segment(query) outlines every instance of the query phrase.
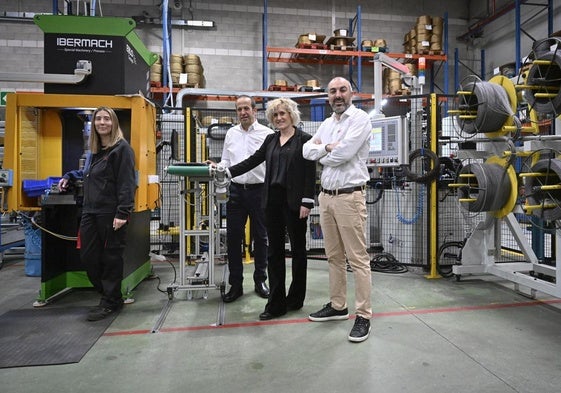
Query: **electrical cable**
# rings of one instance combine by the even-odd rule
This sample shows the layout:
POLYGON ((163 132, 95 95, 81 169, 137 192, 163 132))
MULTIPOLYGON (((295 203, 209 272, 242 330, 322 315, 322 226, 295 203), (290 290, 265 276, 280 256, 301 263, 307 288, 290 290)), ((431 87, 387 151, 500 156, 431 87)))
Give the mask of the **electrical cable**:
MULTIPOLYGON (((171 266, 173 270, 174 276, 173 280, 171 284, 175 284, 177 280, 177 271, 175 267, 172 262, 167 259, 166 258, 166 262, 171 266)), ((160 289, 161 282, 160 277, 156 275, 155 277, 158 281, 156 288, 158 291, 167 295, 167 290, 164 290, 160 289)))
POLYGON ((379 190, 377 195, 374 199, 373 201, 366 200, 366 204, 375 204, 380 201, 383 195, 384 191, 384 185, 382 181, 375 181, 371 180, 367 182, 367 185, 371 188, 375 190, 379 190))
POLYGON ((446 264, 442 264, 441 261, 442 258, 451 258, 454 260, 454 264, 460 264, 461 260, 462 252, 465 242, 463 241, 449 241, 443 243, 439 248, 437 254, 437 263, 436 267, 439 274, 442 276, 447 278, 453 276, 452 269, 452 265, 446 264), (458 252, 447 252, 445 251, 450 248, 457 249, 458 252))
POLYGON ((437 154, 428 149, 422 148, 421 149, 417 149, 411 152, 409 156, 409 165, 402 166, 403 171, 408 180, 418 183, 429 183, 438 178, 440 170, 440 163, 437 154), (430 168, 430 160, 433 163, 432 168, 426 172, 416 173, 411 172, 412 163, 418 159, 421 159, 421 171, 423 171, 427 168, 430 168))
POLYGON ((527 177, 525 183, 525 189, 530 191, 526 195, 529 205, 541 205, 541 208, 531 210, 533 216, 549 221, 553 221, 561 219, 561 190, 556 189, 548 190, 543 188, 550 186, 558 186, 561 182, 561 160, 549 157, 541 160, 531 167, 531 173, 543 173, 545 178, 544 183, 537 184, 539 178, 535 177, 527 177), (553 208, 550 208, 546 205, 553 205, 553 208))
POLYGON ((460 89, 471 93, 462 95, 463 104, 461 104, 459 109, 468 112, 476 111, 475 120, 470 116, 464 118, 458 115, 458 120, 461 130, 469 134, 496 132, 501 129, 510 117, 514 115, 509 100, 508 93, 502 86, 495 83, 477 80, 468 83, 460 89))
POLYGON ((459 187, 459 198, 473 198, 474 194, 472 191, 476 191, 477 195, 474 202, 470 202, 466 204, 466 210, 473 212, 480 212, 495 211, 501 209, 509 199, 511 188, 510 179, 505 175, 506 171, 502 166, 497 164, 477 163, 470 163, 462 168, 460 174, 471 174, 475 175, 477 184, 471 185, 469 183, 465 186, 459 187))
MULTIPOLYGON (((513 116, 512 119, 513 117, 514 126, 517 128, 509 141, 511 143, 518 142, 522 137, 522 126, 523 128, 522 122, 518 116, 513 116)), ((511 146, 515 148, 510 150, 516 152, 516 150, 513 143, 513 145, 511 146)))
POLYGON ((370 270, 376 272, 386 273, 393 274, 399 274, 406 273, 408 270, 407 266, 399 262, 392 254, 388 253, 381 253, 376 255, 371 259, 370 266, 370 270))
POLYGON ((535 58, 527 74, 526 84, 532 88, 524 89, 524 96, 531 108, 540 113, 547 114, 553 114, 557 117, 561 112, 561 92, 560 88, 561 78, 561 40, 556 37, 550 37, 535 43, 533 53, 535 58), (539 94, 545 94, 545 97, 535 97, 539 94))
POLYGON ((20 212, 18 214, 26 219, 38 228, 43 231, 55 237, 59 238, 63 240, 72 241, 77 241, 77 237, 73 237, 60 234, 56 233, 45 228, 36 222, 36 221, 34 216, 29 216, 25 214, 20 212))

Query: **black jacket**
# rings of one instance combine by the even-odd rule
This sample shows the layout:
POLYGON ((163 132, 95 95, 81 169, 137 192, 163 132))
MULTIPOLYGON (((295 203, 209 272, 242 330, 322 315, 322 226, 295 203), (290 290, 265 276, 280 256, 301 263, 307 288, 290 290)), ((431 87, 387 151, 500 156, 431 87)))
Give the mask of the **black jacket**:
MULTIPOLYGON (((294 136, 294 148, 290 153, 287 168, 287 198, 288 204, 291 210, 298 211, 303 204, 302 199, 306 198, 314 201, 315 191, 316 167, 315 161, 310 161, 303 158, 302 153, 302 145, 312 137, 305 133, 300 129, 296 128, 294 136)), ((263 199, 263 209, 267 206, 271 178, 268 170, 272 157, 272 152, 281 135, 278 131, 273 134, 268 135, 260 147, 254 154, 243 161, 229 168, 232 178, 247 172, 255 167, 265 161, 267 166, 263 199)), ((313 207, 313 203, 306 207, 313 207)))
POLYGON ((114 214, 117 219, 128 219, 134 206, 134 199, 136 187, 135 162, 133 150, 125 140, 121 140, 111 148, 92 155, 88 158, 83 171, 77 170, 66 173, 64 177, 71 180, 83 179, 83 200, 82 213, 114 214))

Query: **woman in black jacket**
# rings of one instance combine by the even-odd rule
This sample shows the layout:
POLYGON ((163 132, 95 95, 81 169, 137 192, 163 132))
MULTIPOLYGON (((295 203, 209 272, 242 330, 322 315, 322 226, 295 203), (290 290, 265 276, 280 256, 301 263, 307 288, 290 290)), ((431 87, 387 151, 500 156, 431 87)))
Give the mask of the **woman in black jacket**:
POLYGON ((267 106, 266 117, 278 132, 267 136, 263 144, 252 156, 228 169, 230 176, 235 177, 250 170, 264 161, 266 165, 265 185, 262 198, 265 211, 267 232, 269 241, 268 258, 268 270, 270 293, 264 312, 259 315, 259 320, 267 320, 284 315, 288 311, 302 309, 306 291, 307 265, 306 242, 307 219, 314 204, 316 168, 315 162, 304 159, 302 155, 302 145, 312 137, 295 126, 300 123, 300 113, 296 103, 289 99, 280 98, 270 101, 267 106), (285 286, 286 278, 285 243, 287 231, 290 240, 292 261, 292 281, 287 295, 285 286))
POLYGON ((102 319, 122 309, 123 301, 121 287, 124 267, 123 256, 126 234, 126 225, 133 208, 136 184, 134 152, 125 139, 116 115, 112 108, 100 107, 92 114, 92 129, 90 133, 88 145, 90 150, 83 170, 70 171, 63 176, 58 185, 61 191, 66 191, 70 181, 83 180, 83 196, 82 213, 79 232, 81 261, 85 265, 88 277, 94 288, 101 293, 100 304, 89 311, 87 319, 93 321, 102 319))

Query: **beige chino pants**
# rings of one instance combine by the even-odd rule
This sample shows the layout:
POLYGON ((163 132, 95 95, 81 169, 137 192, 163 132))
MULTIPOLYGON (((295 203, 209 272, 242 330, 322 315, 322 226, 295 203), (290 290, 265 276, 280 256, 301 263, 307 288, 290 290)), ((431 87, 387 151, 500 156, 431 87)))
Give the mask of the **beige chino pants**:
POLYGON ((356 191, 348 194, 330 195, 322 192, 319 196, 320 224, 323 234, 325 251, 329 262, 329 272, 330 298, 332 307, 339 310, 347 307, 347 279, 346 262, 347 258, 353 272, 355 283, 355 302, 356 314, 365 318, 370 319, 372 315, 371 300, 371 281, 370 258, 367 249, 365 236, 366 232, 367 211, 364 191, 356 191))

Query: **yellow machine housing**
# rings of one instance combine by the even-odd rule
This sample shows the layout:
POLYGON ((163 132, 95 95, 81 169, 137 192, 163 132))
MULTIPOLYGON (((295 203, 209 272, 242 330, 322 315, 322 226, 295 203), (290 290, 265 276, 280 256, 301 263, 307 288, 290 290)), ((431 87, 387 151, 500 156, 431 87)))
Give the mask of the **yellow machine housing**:
POLYGON ((135 153, 135 168, 138 173, 138 186, 135 197, 135 211, 142 211, 153 208, 156 201, 151 198, 151 190, 156 184, 149 185, 149 175, 156 175, 156 154, 155 150, 156 138, 155 128, 156 108, 141 96, 106 96, 24 93, 16 93, 7 95, 5 144, 4 151, 4 169, 13 169, 13 185, 7 194, 8 210, 13 211, 39 210, 38 199, 26 197, 22 189, 22 179, 42 179, 59 176, 69 170, 78 168, 78 162, 72 163, 67 168, 63 168, 63 114, 69 111, 92 110, 100 106, 112 107, 119 116, 120 112, 127 113, 119 118, 120 124, 135 153))
POLYGON ((23 180, 41 180, 53 177, 60 177, 69 170, 79 169, 79 162, 85 148, 84 121, 80 116, 101 106, 112 107, 118 116, 120 125, 135 154, 135 168, 137 175, 137 186, 134 208, 127 232, 127 245, 125 249, 122 291, 126 298, 134 287, 151 273, 149 253, 150 248, 150 233, 149 229, 151 212, 158 202, 158 188, 156 172, 156 108, 141 96, 116 96, 27 93, 12 93, 7 96, 5 141, 3 170, 12 170, 12 186, 7 189, 7 211, 26 212, 30 215, 34 211, 41 212, 43 224, 49 232, 42 231, 41 270, 41 289, 38 301, 45 302, 63 289, 91 286, 81 262, 75 241, 61 240, 50 233, 62 233, 67 236, 76 236, 79 223, 81 208, 71 197, 57 199, 58 195, 27 196, 23 188, 23 180))

